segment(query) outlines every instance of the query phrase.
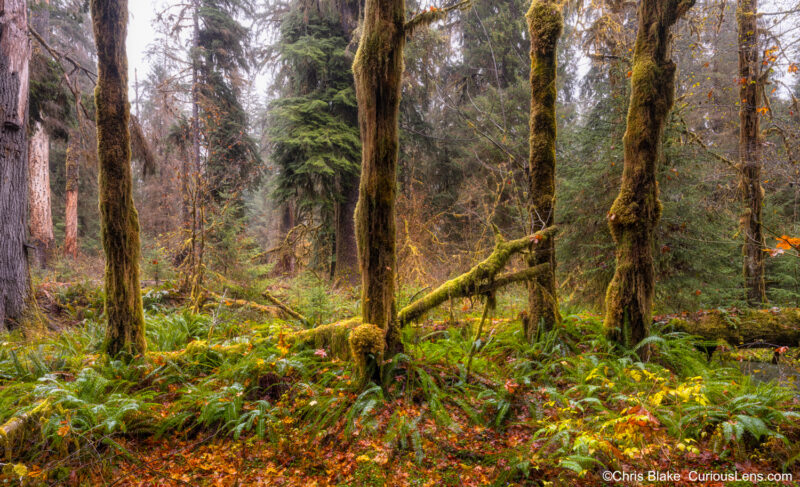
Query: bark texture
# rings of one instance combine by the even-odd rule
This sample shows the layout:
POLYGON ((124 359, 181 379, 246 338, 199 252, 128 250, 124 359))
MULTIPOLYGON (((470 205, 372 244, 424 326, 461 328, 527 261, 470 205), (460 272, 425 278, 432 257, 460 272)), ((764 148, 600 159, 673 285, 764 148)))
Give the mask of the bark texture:
POLYGON ((30 243, 35 248, 36 260, 40 267, 45 267, 53 246, 54 238, 51 205, 49 163, 49 137, 45 131, 42 123, 36 122, 33 128, 33 133, 29 140, 28 151, 28 163, 29 217, 30 243))
POLYGON ((760 79, 757 16, 757 0, 739 0, 737 7, 738 47, 738 60, 740 84, 739 93, 740 105, 739 168, 740 177, 739 188, 742 194, 744 209, 741 219, 741 232, 744 238, 743 251, 743 270, 747 303, 753 306, 759 306, 766 302, 764 274, 765 242, 761 221, 764 193, 761 183, 761 155, 759 117, 757 106, 762 83, 760 79))
MULTIPOLYGON (((557 44, 563 28, 563 20, 560 8, 557 4, 548 0, 534 0, 526 16, 531 40, 531 70, 530 74, 531 96, 530 124, 529 193, 530 215, 534 232, 550 227, 554 224, 556 151, 556 96, 557 44)), ((528 264, 532 269, 545 263, 547 270, 539 273, 529 282, 528 314, 523 323, 526 340, 531 341, 537 338, 542 332, 551 330, 560 320, 556 291, 554 239, 548 238, 539 241, 532 246, 528 264)))
POLYGON ((145 353, 144 323, 139 278, 139 261, 140 249, 138 216, 132 197, 131 155, 129 125, 130 108, 127 96, 128 91, 126 42, 128 7, 127 0, 91 0, 91 9, 98 59, 98 77, 95 91, 99 169, 99 189, 102 237, 106 260, 105 283, 105 305, 108 322, 106 342, 107 352, 112 356, 131 356, 145 353))
POLYGON ((66 196, 65 215, 65 228, 64 251, 65 255, 75 258, 78 252, 78 201, 79 169, 80 139, 77 130, 72 130, 70 134, 66 151, 66 183, 65 192, 66 196))
POLYGON ((399 142, 399 109, 403 68, 403 51, 406 37, 404 0, 366 0, 361 39, 353 66, 358 104, 359 122, 362 144, 362 161, 359 198, 356 211, 356 230, 362 286, 362 317, 364 323, 376 325, 386 333, 386 350, 389 357, 403 350, 398 324, 395 317, 396 233, 395 214, 396 176, 399 142))
POLYGON ((632 88, 624 140, 624 166, 620 191, 608 214, 609 226, 616 245, 616 267, 614 276, 607 290, 605 325, 606 332, 611 339, 629 347, 635 345, 649 334, 649 327, 652 320, 652 304, 654 293, 654 271, 653 260, 654 230, 661 216, 662 208, 658 196, 658 184, 656 180, 656 166, 661 150, 661 140, 667 115, 674 102, 674 82, 676 66, 671 59, 672 27, 693 4, 695 0, 642 0, 637 8, 638 26, 631 77, 632 88))
POLYGON ((30 287, 26 245, 27 221, 27 145, 26 128, 28 115, 29 69, 30 45, 27 34, 27 16, 25 0, 0 0, 0 329, 10 327, 17 323, 24 310, 30 287))

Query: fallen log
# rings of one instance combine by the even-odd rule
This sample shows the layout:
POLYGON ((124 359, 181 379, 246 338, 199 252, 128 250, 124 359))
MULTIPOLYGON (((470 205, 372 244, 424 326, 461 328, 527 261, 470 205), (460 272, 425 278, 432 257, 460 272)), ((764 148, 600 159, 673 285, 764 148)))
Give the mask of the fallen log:
POLYGON ((218 294, 208 290, 204 290, 204 294, 208 297, 228 306, 236 305, 237 306, 249 308, 253 310, 276 316, 280 315, 284 311, 277 307, 264 305, 250 301, 239 299, 229 298, 218 294))
POLYGON ((293 318, 302 322, 308 323, 308 320, 301 314, 283 303, 268 291, 264 290, 261 295, 265 298, 287 315, 293 318))
POLYGON ((2 442, 5 452, 5 456, 8 461, 12 460, 13 452, 13 446, 16 436, 21 433, 28 422, 33 420, 36 416, 41 415, 46 413, 50 406, 48 401, 45 399, 28 412, 15 416, 10 419, 0 427, 0 442, 2 442))
POLYGON ((715 310, 692 317, 673 318, 668 324, 675 330, 697 336, 710 342, 716 342, 723 340, 733 347, 793 347, 800 346, 800 309, 793 308, 768 310, 726 311, 715 310))
POLYGON ((555 226, 532 235, 511 241, 506 241, 498 234, 494 250, 490 256, 466 273, 442 284, 435 290, 411 303, 400 311, 397 318, 401 326, 417 319, 432 309, 451 299, 487 294, 515 282, 527 281, 547 268, 545 264, 513 273, 497 276, 513 255, 529 249, 532 243, 553 237, 557 230, 555 226))

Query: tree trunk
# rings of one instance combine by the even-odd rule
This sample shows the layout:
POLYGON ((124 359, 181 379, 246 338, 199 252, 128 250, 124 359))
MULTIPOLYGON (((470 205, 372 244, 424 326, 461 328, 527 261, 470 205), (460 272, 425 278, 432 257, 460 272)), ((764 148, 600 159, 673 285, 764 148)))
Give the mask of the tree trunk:
POLYGON ((279 228, 279 232, 284 240, 280 247, 278 255, 278 261, 275 268, 275 272, 280 275, 289 276, 293 275, 295 271, 295 260, 294 247, 291 233, 295 226, 294 204, 290 201, 286 201, 281 208, 281 216, 279 228))
MULTIPOLYGON (((531 64, 530 81, 531 89, 529 183, 529 206, 533 233, 552 226, 554 222, 556 147, 556 101, 557 95, 556 82, 557 44, 563 28, 563 21, 559 5, 546 0, 534 0, 527 14, 528 25, 531 37, 531 64)), ((537 274, 529 283, 528 314, 523 323, 526 340, 531 341, 560 322, 556 291, 554 239, 548 238, 533 244, 528 262, 529 267, 534 268, 546 263, 548 270, 537 274)))
POLYGON ((624 140, 624 165, 620 192, 608 213, 609 226, 616 245, 616 267, 614 276, 607 290, 605 328, 609 338, 629 347, 635 345, 649 334, 649 327, 652 320, 652 304, 654 293, 654 269, 653 260, 654 230, 660 218, 662 208, 658 196, 658 185, 656 179, 656 165, 661 151, 661 139, 667 115, 674 102, 674 82, 676 66, 671 60, 672 26, 693 4, 695 0, 641 0, 638 9, 638 29, 631 76, 632 88, 624 140))
POLYGON ((98 60, 98 75, 95 99, 97 110, 97 126, 99 173, 99 190, 101 221, 101 232, 106 260, 105 285, 105 306, 108 323, 106 342, 107 352, 112 356, 122 355, 128 357, 144 353, 146 347, 141 293, 139 279, 139 262, 140 250, 138 214, 135 208, 132 193, 131 157, 129 124, 130 108, 128 100, 127 57, 125 47, 127 28, 128 0, 91 0, 91 9, 98 60))
POLYGON ((744 237, 743 252, 744 259, 743 268, 747 303, 753 306, 759 306, 766 302, 764 275, 764 248, 766 248, 761 222, 762 207, 764 194, 761 184, 760 136, 759 119, 757 107, 761 87, 759 61, 757 16, 757 0, 739 0, 737 9, 739 82, 740 116, 739 156, 740 187, 744 206, 744 212, 741 218, 741 229, 744 237))
POLYGON ((359 280, 358 261, 358 253, 355 232, 354 212, 358 201, 358 183, 353 182, 342 188, 341 193, 344 197, 344 201, 336 201, 334 205, 335 221, 335 258, 334 283, 355 286, 359 280))
POLYGON ((78 248, 78 197, 79 175, 79 156, 81 143, 78 130, 72 130, 70 133, 66 153, 66 188, 65 227, 64 254, 73 258, 77 258, 78 248))
POLYGON ((26 244, 27 218, 27 150, 26 129, 28 113, 29 62, 30 46, 27 34, 27 12, 24 0, 4 0, 0 8, 0 330, 17 323, 24 310, 30 287, 26 244))
POLYGON ((51 208, 50 182, 49 171, 49 138, 41 122, 37 122, 34 126, 32 135, 29 140, 28 157, 28 167, 29 177, 28 181, 30 218, 29 219, 30 242, 35 248, 36 259, 40 267, 45 267, 54 242, 53 226, 51 208))
POLYGON ((362 161, 359 198, 356 211, 356 230, 362 286, 362 318, 364 323, 376 325, 386 332, 387 358, 403 350, 395 308, 396 244, 395 204, 396 194, 396 174, 399 144, 399 107, 403 68, 403 50, 405 43, 405 0, 367 0, 361 38, 353 66, 359 115, 359 122, 362 144, 362 161))

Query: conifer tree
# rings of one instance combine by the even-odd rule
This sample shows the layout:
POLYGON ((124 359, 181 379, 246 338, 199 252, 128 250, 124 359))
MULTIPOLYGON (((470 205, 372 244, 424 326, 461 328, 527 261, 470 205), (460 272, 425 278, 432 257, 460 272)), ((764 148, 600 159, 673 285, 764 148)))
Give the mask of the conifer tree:
POLYGON ((125 43, 127 35, 128 0, 91 0, 91 10, 98 60, 98 74, 95 95, 97 122, 101 232, 106 260, 105 281, 105 308, 108 322, 106 340, 106 349, 109 355, 129 357, 144 353, 146 347, 139 270, 140 247, 138 214, 134 206, 132 187, 130 135, 129 129, 130 107, 128 100, 128 67, 125 43))
POLYGON ((642 0, 637 9, 638 27, 631 73, 631 93, 624 139, 624 165, 620 191, 608 214, 609 226, 616 245, 616 269, 606 295, 605 329, 610 338, 628 347, 634 346, 648 335, 651 321, 655 282, 653 258, 654 233, 662 212, 656 177, 656 167, 661 149, 661 141, 667 116, 674 102, 675 63, 671 60, 672 26, 694 5, 694 0, 642 0))

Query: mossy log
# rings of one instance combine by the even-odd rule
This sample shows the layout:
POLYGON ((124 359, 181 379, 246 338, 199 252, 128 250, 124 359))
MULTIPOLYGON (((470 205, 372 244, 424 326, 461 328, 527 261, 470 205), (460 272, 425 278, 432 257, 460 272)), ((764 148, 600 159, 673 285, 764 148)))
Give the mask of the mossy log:
POLYGON ((675 318, 668 323, 676 330, 695 335, 711 342, 722 340, 735 347, 762 347, 784 346, 795 347, 800 345, 800 309, 785 309, 775 312, 768 310, 755 310, 747 311, 737 314, 718 311, 713 311, 696 318, 675 318))
POLYGON ((506 241, 498 234, 494 250, 491 255, 483 261, 464 274, 444 283, 432 292, 416 300, 401 310, 398 314, 398 323, 402 326, 420 317, 430 310, 451 299, 486 294, 514 282, 527 281, 549 269, 549 264, 544 264, 518 272, 497 276, 513 255, 529 249, 532 243, 552 239, 556 231, 556 227, 551 227, 532 235, 511 241, 506 241))
POLYGON ((288 336, 289 340, 298 343, 304 343, 312 345, 317 348, 321 348, 329 350, 332 356, 343 360, 350 360, 350 348, 349 339, 351 331, 362 324, 362 320, 359 316, 347 320, 318 326, 314 328, 297 332, 288 336))
POLYGON ((277 307, 264 305, 246 300, 229 298, 208 290, 203 290, 206 296, 228 306, 234 305, 236 306, 245 307, 257 311, 275 316, 280 316, 283 312, 283 310, 277 307))
POLYGON ((45 400, 41 402, 28 412, 15 416, 10 419, 0 427, 0 440, 5 451, 6 460, 10 461, 12 459, 14 442, 16 437, 22 432, 25 425, 36 417, 46 413, 50 406, 49 402, 45 400))
POLYGON ((289 316, 297 320, 304 322, 308 322, 305 316, 304 316, 283 303, 268 291, 266 290, 262 292, 262 296, 272 303, 284 313, 289 316))

